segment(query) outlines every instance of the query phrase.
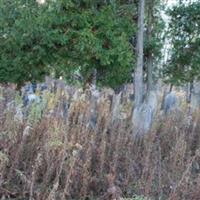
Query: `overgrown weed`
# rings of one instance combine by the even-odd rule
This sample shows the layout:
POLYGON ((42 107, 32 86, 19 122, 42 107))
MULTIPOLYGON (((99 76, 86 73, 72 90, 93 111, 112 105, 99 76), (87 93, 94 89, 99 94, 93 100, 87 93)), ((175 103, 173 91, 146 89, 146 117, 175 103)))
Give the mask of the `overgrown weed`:
MULTIPOLYGON (((122 118, 112 121, 112 102, 109 95, 101 94, 95 105, 86 94, 80 94, 82 98, 69 98, 69 94, 61 92, 55 95, 45 93, 46 106, 34 107, 33 103, 31 109, 36 109, 28 113, 28 117, 24 118, 22 122, 14 121, 14 117, 16 113, 16 107, 12 107, 8 110, 8 104, 4 101, 11 102, 16 98, 15 96, 9 97, 3 92, 1 87, 1 95, 0 106, 1 110, 0 141, 0 194, 1 198, 48 200, 81 199, 116 199, 131 198, 136 195, 134 199, 185 200, 198 200, 200 195, 200 139, 199 135, 200 127, 200 115, 196 112, 188 122, 188 115, 183 113, 179 114, 175 113, 166 117, 158 117, 150 132, 143 138, 139 141, 134 138, 132 134, 131 117, 122 118), (67 115, 63 115, 63 103, 67 102, 70 105, 67 111, 67 115), (94 116, 94 108, 96 113, 94 116)), ((21 102, 19 95, 16 102, 21 102)), ((127 109, 122 109, 124 114, 127 109)))

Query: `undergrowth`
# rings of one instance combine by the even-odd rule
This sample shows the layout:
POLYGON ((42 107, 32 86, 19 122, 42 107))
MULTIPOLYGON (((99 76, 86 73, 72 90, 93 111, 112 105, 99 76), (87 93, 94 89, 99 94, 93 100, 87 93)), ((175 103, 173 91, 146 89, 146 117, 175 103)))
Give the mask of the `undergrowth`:
POLYGON ((73 199, 77 200, 86 199, 91 200, 95 199, 104 200, 124 199, 147 200, 198 200, 200 196, 200 139, 199 135, 200 127, 200 116, 198 112, 189 117, 184 113, 178 113, 163 117, 158 116, 150 132, 142 138, 134 138, 130 114, 125 117, 113 120, 112 113, 113 103, 108 92, 102 92, 96 101, 85 92, 80 92, 75 99, 66 92, 58 92, 53 95, 48 92, 44 94, 45 104, 27 107, 19 106, 19 95, 16 102, 15 92, 3 91, 0 100, 1 117, 0 128, 0 198, 5 199, 60 200, 73 199), (23 119, 18 120, 17 109, 22 109, 23 119))

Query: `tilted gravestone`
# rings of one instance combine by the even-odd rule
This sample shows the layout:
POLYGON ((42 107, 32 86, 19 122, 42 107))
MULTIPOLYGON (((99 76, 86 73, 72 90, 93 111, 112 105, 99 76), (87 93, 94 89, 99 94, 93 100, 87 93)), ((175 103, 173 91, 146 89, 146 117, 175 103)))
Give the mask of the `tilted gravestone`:
POLYGON ((176 110, 178 107, 178 101, 176 93, 173 91, 172 91, 166 95, 164 99, 164 103, 163 108, 165 114, 168 114, 172 111, 176 110))

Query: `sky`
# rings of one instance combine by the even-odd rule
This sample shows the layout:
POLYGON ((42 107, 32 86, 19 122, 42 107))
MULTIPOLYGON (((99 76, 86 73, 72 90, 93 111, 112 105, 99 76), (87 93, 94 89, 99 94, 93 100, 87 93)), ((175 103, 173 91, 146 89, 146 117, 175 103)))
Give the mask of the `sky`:
POLYGON ((166 0, 168 6, 170 7, 174 5, 179 1, 175 0, 166 0))

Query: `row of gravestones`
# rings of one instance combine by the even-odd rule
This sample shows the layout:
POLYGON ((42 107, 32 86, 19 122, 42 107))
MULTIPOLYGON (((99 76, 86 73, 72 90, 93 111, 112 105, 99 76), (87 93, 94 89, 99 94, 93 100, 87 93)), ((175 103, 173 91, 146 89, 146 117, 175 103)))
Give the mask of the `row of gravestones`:
POLYGON ((187 91, 182 88, 178 90, 167 92, 164 91, 162 102, 160 106, 159 107, 159 103, 158 99, 159 95, 157 91, 152 91, 146 99, 146 101, 139 107, 134 109, 133 118, 132 117, 134 127, 133 130, 134 130, 134 134, 137 135, 141 136, 142 134, 146 133, 150 130, 156 115, 156 114, 164 116, 168 116, 173 113, 177 116, 179 116, 178 114, 183 112, 183 110, 188 112, 187 113, 186 118, 186 122, 190 121, 192 113, 200 108, 200 83, 195 83, 192 91, 190 95, 191 95, 191 101, 188 105, 186 102, 187 96, 187 91))
MULTIPOLYGON (((161 102, 160 98, 162 95, 157 91, 153 91, 149 93, 149 94, 144 103, 138 108, 134 109, 132 117, 133 123, 140 132, 148 132, 151 127, 155 117, 158 112, 164 114, 164 115, 168 115, 174 111, 180 109, 180 101, 182 101, 184 97, 184 91, 180 96, 180 93, 173 91, 164 94, 164 97, 162 101, 162 107, 159 103, 161 102), (160 112, 160 106, 162 108, 160 112)), ((109 89, 104 89, 100 91, 93 86, 90 87, 89 90, 88 100, 91 101, 91 110, 92 108, 91 117, 91 121, 92 127, 95 127, 96 120, 97 116, 96 109, 96 103, 103 95, 106 98, 110 98, 111 103, 112 121, 113 123, 121 118, 120 111, 120 105, 123 103, 133 102, 134 93, 133 92, 133 85, 126 85, 123 89, 116 94, 113 90, 109 89)), ((67 86, 60 80, 56 81, 51 79, 47 79, 45 83, 35 84, 29 84, 25 86, 22 90, 24 106, 26 106, 32 102, 39 102, 41 97, 36 95, 36 90, 40 90, 41 93, 46 90, 54 92, 58 89, 67 90, 67 93, 72 96, 73 99, 77 99, 87 92, 68 86, 67 86)), ((192 103, 193 110, 199 106, 200 102, 199 93, 195 92, 192 97, 192 103)))

